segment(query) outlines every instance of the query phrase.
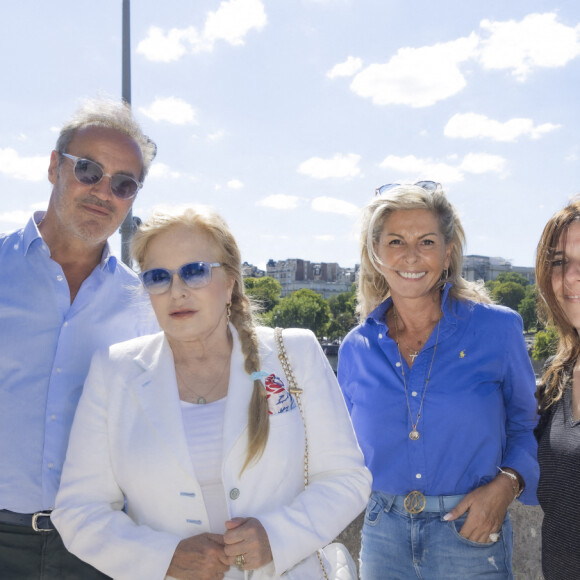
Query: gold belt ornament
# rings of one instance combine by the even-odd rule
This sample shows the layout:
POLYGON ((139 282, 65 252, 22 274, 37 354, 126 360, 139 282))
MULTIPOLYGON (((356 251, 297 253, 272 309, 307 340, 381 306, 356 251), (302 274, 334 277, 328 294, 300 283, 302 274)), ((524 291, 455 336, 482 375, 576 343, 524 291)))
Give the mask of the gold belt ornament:
POLYGON ((421 513, 424 509, 426 505, 426 498, 421 492, 414 490, 407 494, 404 500, 404 506, 407 512, 411 514, 416 514, 421 513))

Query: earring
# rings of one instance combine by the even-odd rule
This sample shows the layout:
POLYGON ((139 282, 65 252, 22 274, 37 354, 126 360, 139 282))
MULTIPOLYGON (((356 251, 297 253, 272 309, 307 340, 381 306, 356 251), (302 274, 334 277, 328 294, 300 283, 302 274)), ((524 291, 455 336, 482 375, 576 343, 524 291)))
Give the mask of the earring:
POLYGON ((226 304, 226 321, 228 325, 230 323, 231 313, 231 301, 226 304))

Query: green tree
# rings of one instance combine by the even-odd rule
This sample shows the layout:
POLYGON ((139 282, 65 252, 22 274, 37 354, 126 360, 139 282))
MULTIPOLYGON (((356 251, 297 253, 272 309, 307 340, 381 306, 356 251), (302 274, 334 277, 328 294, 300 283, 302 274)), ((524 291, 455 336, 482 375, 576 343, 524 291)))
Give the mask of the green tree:
POLYGON ((301 328, 306 328, 312 330, 317 337, 321 338, 326 335, 331 316, 330 308, 327 301, 319 294, 309 289, 300 289, 281 299, 279 303, 264 318, 265 323, 273 327, 278 326, 284 328, 294 327, 301 328))
POLYGON ((514 272, 502 272, 497 276, 496 281, 501 283, 512 282, 519 284, 526 287, 530 284, 529 280, 522 275, 518 273, 514 272))
POLYGON ((525 287, 518 283, 509 281, 507 282, 500 282, 492 291, 492 298, 498 303, 517 311, 520 303, 525 296, 525 287))
POLYGON ((539 331, 536 333, 535 340, 532 352, 532 356, 534 360, 543 360, 555 354, 557 348, 559 337, 557 330, 551 326, 547 326, 545 330, 539 331))
POLYGON ((250 277, 244 279, 244 283, 246 294, 252 298, 261 308, 263 312, 269 312, 280 302, 281 286, 278 280, 268 276, 258 278, 250 277))
POLYGON ((528 285, 525 290, 525 295, 518 307, 518 313, 522 316, 524 327, 526 331, 537 327, 538 321, 537 311, 536 290, 535 285, 528 285))
POLYGON ((356 325, 356 317, 355 313, 356 305, 356 296, 354 284, 350 291, 339 294, 328 299, 328 302, 332 316, 328 330, 328 337, 332 340, 342 338, 356 325))

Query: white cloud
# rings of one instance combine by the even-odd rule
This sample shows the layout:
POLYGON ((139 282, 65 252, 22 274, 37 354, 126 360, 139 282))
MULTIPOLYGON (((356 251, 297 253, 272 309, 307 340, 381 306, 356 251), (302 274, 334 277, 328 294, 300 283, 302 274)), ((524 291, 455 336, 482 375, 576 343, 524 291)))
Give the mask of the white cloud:
POLYGON ((506 161, 503 157, 496 155, 484 153, 469 153, 464 158, 460 165, 460 169, 466 172, 475 174, 494 173, 504 173, 506 164, 506 161))
POLYGON ((481 42, 480 62, 486 69, 511 69, 513 76, 523 82, 535 67, 561 67, 580 55, 580 26, 573 28, 557 22, 557 14, 552 12, 543 14, 530 14, 518 22, 512 20, 501 22, 482 20, 480 27, 490 35, 481 42))
POLYGON ((393 170, 406 177, 400 181, 408 184, 421 180, 432 180, 446 184, 464 181, 465 173, 481 174, 486 173, 498 173, 505 174, 506 160, 500 156, 483 153, 469 153, 459 162, 457 155, 452 155, 445 161, 428 158, 418 158, 412 155, 402 157, 390 155, 381 162, 380 167, 393 170))
POLYGON ((200 52, 205 45, 194 27, 182 29, 172 28, 166 33, 159 27, 153 26, 149 28, 147 37, 140 42, 137 47, 137 53, 143 55, 146 59, 156 62, 167 62, 176 61, 186 54, 189 48, 194 52, 200 52))
POLYGON ((160 98, 158 96, 148 108, 140 107, 139 111, 146 116, 157 122, 164 121, 178 125, 193 124, 197 124, 194 109, 187 102, 182 99, 174 97, 160 98))
POLYGON ((169 166, 163 163, 159 162, 154 162, 150 169, 148 173, 148 177, 153 178, 166 178, 177 179, 181 177, 181 173, 176 171, 171 170, 169 166))
POLYGON ((490 138, 496 141, 509 142, 515 141, 523 135, 536 140, 546 133, 557 130, 561 126, 549 123, 535 126, 533 120, 528 118, 514 118, 502 123, 502 122, 489 118, 485 115, 473 113, 454 114, 446 125, 444 131, 445 136, 453 138, 490 138))
POLYGON ((317 179, 336 178, 352 178, 360 174, 360 169, 358 166, 361 156, 353 153, 347 154, 335 154, 331 159, 325 159, 318 157, 313 157, 301 163, 298 168, 298 172, 317 179))
POLYGON ((294 209, 298 207, 299 198, 296 196, 281 194, 273 194, 257 202, 257 205, 281 210, 294 209))
POLYGON ((401 104, 416 107, 428 107, 459 92, 466 86, 466 81, 459 68, 460 64, 474 57, 479 39, 473 32, 469 37, 461 38, 454 41, 418 48, 402 48, 385 64, 371 64, 355 76, 350 86, 351 90, 361 97, 369 98, 377 105, 401 104))
POLYGON ((243 182, 237 179, 232 179, 227 182, 227 187, 235 190, 243 188, 244 186, 243 182))
POLYGON ((228 0, 221 2, 217 10, 208 14, 201 34, 192 26, 183 29, 173 28, 166 32, 161 28, 153 26, 149 28, 146 38, 140 41, 137 47, 137 52, 149 60, 159 62, 170 62, 178 60, 187 53, 196 54, 202 52, 211 52, 216 41, 221 40, 237 47, 244 44, 245 37, 252 29, 261 30, 267 23, 267 18, 262 0, 228 0))
POLYGON ((348 77, 352 76, 358 72, 362 67, 362 60, 353 56, 349 56, 346 61, 337 64, 328 72, 326 76, 331 79, 338 77, 348 77))
POLYGON ((335 213, 343 215, 352 216, 359 214, 359 209, 356 205, 342 200, 330 197, 321 196, 312 200, 311 209, 315 211, 330 213, 335 213))
MULTIPOLYGON (((21 210, 13 210, 15 211, 0 212, 0 223, 15 224, 21 226, 27 222, 30 218, 32 213, 31 211, 21 210)), ((43 209, 46 209, 46 203, 45 206, 43 209)))
POLYGON ((208 134, 207 137, 208 140, 214 142, 221 140, 225 135, 225 131, 221 130, 216 131, 216 132, 208 134))
POLYGON ((428 180, 432 180, 444 183, 451 183, 458 182, 463 180, 463 174, 458 168, 447 163, 429 158, 423 159, 410 155, 404 157, 389 155, 381 162, 380 167, 394 170, 401 174, 409 176, 403 181, 413 183, 421 179, 428 180))
POLYGON ((46 156, 21 157, 17 151, 11 148, 0 148, 0 172, 13 178, 28 181, 41 181, 47 178, 47 172, 50 159, 46 156))
POLYGON ((217 12, 209 12, 205 25, 203 35, 212 44, 217 40, 223 40, 234 46, 239 46, 244 44, 244 39, 248 32, 253 29, 260 30, 266 25, 267 19, 263 3, 259 0, 229 0, 220 2, 217 12))
POLYGON ((573 152, 565 156, 565 161, 568 162, 573 162, 578 161, 579 157, 580 158, 576 152, 573 152))

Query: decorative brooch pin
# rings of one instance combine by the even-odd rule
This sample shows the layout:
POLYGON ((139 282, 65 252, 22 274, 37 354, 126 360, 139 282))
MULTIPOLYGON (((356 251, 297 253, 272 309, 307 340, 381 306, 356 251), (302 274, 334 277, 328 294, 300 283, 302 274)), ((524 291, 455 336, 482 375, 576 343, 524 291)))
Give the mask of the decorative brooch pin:
POLYGON ((459 356, 460 358, 464 358, 465 356, 465 351, 463 350, 461 350, 459 356))

